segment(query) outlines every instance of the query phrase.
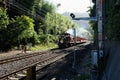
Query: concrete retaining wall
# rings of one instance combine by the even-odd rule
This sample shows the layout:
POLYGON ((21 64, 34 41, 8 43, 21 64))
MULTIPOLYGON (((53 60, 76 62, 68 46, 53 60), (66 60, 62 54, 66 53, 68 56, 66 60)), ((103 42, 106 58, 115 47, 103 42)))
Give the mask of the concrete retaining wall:
POLYGON ((104 69, 102 80, 120 80, 120 41, 105 41, 105 46, 104 51, 105 55, 104 53, 105 58, 107 58, 107 64, 105 70, 104 69))

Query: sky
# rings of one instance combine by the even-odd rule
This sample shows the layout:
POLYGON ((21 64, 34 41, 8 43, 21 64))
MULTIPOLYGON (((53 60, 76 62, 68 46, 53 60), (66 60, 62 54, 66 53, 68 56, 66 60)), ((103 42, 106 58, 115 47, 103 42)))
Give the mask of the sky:
MULTIPOLYGON (((89 8, 87 8, 93 5, 92 2, 92 0, 47 0, 52 3, 56 6, 58 5, 56 4, 62 4, 57 8, 57 12, 61 14, 62 14, 66 12, 73 13, 89 13, 87 12, 89 8)), ((76 33, 77 36, 81 36, 82 38, 82 36, 87 37, 89 36, 87 36, 89 32, 83 28, 82 29, 83 25, 82 27, 81 25, 79 29, 75 29, 77 30, 76 33)), ((73 34, 73 30, 71 29, 67 31, 68 33, 73 34)))
POLYGON ((49 0, 50 2, 56 5, 60 3, 61 4, 57 9, 58 14, 59 13, 70 12, 74 12, 83 13, 87 13, 88 7, 93 5, 91 1, 93 0, 49 0))

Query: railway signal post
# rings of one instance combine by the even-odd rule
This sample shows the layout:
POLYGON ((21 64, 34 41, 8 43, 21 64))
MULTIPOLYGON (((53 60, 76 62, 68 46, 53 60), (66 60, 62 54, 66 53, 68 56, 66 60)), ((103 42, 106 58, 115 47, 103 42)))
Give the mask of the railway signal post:
POLYGON ((74 40, 74 59, 72 67, 75 71, 76 59, 76 30, 77 29, 73 28, 74 40))
MULTIPOLYGON (((98 46, 96 50, 97 50, 97 65, 96 65, 98 68, 98 72, 102 72, 101 71, 102 64, 100 63, 102 63, 101 58, 102 58, 104 54, 102 48, 103 50, 103 31, 102 27, 103 25, 102 24, 103 20, 102 22, 103 16, 102 15, 103 11, 102 13, 102 8, 103 4, 102 6, 103 0, 96 0, 96 16, 94 17, 85 17, 75 18, 75 16, 72 12, 70 15, 71 16, 73 20, 88 20, 97 21, 97 25, 98 31, 97 29, 98 35, 98 39, 97 37, 98 41, 97 46, 98 44, 98 46)), ((101 73, 99 73, 99 74, 100 74, 101 73)))

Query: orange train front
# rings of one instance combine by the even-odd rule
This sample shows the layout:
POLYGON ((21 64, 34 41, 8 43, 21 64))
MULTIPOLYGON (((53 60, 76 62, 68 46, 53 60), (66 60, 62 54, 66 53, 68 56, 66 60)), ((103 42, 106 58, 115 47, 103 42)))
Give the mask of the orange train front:
MULTIPOLYGON (((64 48, 72 46, 74 44, 74 40, 75 38, 71 35, 68 33, 62 33, 59 37, 59 39, 58 44, 59 48, 64 48)), ((82 43, 87 41, 85 40, 87 39, 76 36, 76 44, 82 43)))

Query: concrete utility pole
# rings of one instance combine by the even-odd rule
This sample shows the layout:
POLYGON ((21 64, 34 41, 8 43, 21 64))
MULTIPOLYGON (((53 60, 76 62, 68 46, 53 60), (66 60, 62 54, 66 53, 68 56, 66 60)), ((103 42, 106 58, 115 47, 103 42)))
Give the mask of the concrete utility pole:
POLYGON ((103 36, 102 29, 102 17, 103 19, 102 14, 102 0, 97 0, 96 3, 97 1, 96 5, 98 6, 96 10, 97 10, 97 14, 98 22, 98 45, 100 51, 102 48, 103 39, 102 34, 103 36))
POLYGON ((102 15, 103 11, 103 6, 102 2, 103 4, 103 0, 96 0, 96 7, 97 5, 96 10, 98 21, 98 76, 99 74, 98 78, 100 78, 101 73, 102 75, 103 65, 103 60, 102 59, 104 54, 103 51, 103 46, 104 48, 103 43, 103 13, 102 15))

